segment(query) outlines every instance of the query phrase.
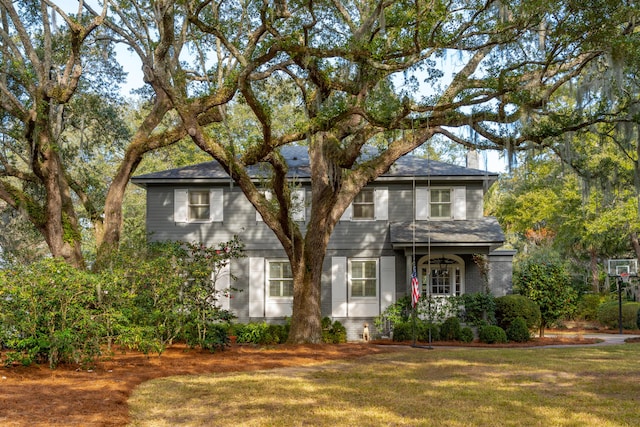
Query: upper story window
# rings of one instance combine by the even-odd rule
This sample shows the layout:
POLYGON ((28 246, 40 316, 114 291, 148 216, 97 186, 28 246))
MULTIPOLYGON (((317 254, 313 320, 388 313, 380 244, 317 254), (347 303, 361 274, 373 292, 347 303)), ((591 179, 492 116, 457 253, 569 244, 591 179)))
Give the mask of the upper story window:
POLYGON ((353 214, 352 219, 357 220, 371 220, 375 219, 374 189, 364 189, 353 199, 353 214))
POLYGON ((369 221, 373 220, 384 221, 388 220, 388 207, 389 193, 387 188, 383 187, 363 188, 360 193, 356 195, 353 201, 347 208, 342 216, 341 221, 369 221))
POLYGON ((467 189, 463 186, 453 186, 451 187, 415 187, 415 219, 418 220, 467 220, 467 189))
POLYGON ((350 260, 350 271, 351 297, 377 297, 377 275, 378 269, 377 264, 377 260, 350 260))
POLYGON ((429 206, 431 218, 451 218, 452 208, 452 204, 451 189, 430 189, 430 204, 429 206))
POLYGON ((188 204, 189 210, 188 219, 191 221, 205 221, 209 219, 210 215, 210 198, 209 191, 189 191, 188 194, 189 203, 188 204))
POLYGON ((291 267, 289 261, 268 261, 268 291, 270 297, 293 297, 293 276, 291 267))
POLYGON ((179 223, 223 222, 223 208, 224 207, 223 192, 222 188, 215 188, 205 189, 200 188, 196 189, 174 189, 174 222, 179 223))

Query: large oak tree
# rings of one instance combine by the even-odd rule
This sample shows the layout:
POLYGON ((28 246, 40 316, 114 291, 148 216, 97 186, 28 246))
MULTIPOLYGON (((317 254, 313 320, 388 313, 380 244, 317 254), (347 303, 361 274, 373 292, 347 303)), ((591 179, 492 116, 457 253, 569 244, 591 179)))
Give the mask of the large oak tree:
POLYGON ((440 134, 467 146, 510 150, 601 121, 609 111, 592 110, 574 114, 554 109, 552 101, 558 90, 575 81, 593 63, 605 64, 614 43, 632 35, 633 9, 615 2, 600 1, 588 10, 570 2, 438 1, 280 1, 272 2, 187 1, 179 11, 173 2, 157 2, 162 13, 158 59, 171 55, 177 17, 185 13, 193 27, 213 46, 222 46, 238 61, 238 91, 252 111, 261 134, 240 151, 236 145, 197 122, 198 108, 209 96, 192 88, 184 70, 174 73, 158 68, 156 75, 192 140, 227 170, 278 237, 291 263, 294 279, 294 299, 290 341, 295 342, 320 342, 320 285, 322 266, 329 239, 339 218, 363 186, 379 177, 399 158, 440 134), (291 143, 308 144, 311 164, 311 214, 304 233, 291 218, 292 183, 286 179, 287 166, 279 154, 278 148, 291 143), (275 105, 264 85, 265 79, 295 84, 303 119, 275 132, 275 105), (269 165, 275 205, 267 201, 246 172, 246 166, 258 163, 269 165), (385 141, 375 155, 362 155, 372 142, 385 141), (458 63, 451 75, 445 63, 458 63))

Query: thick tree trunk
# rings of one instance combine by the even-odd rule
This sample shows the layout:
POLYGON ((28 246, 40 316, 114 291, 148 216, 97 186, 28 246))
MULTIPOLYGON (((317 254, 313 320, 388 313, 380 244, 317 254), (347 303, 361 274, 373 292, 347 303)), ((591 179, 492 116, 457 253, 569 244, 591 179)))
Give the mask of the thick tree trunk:
POLYGON ((291 327, 288 340, 291 343, 312 343, 316 344, 322 342, 321 310, 321 278, 322 266, 324 258, 324 251, 317 250, 311 253, 299 260, 296 265, 292 265, 294 272, 294 286, 293 309, 291 321, 291 327))
POLYGON ((294 289, 293 308, 289 338, 290 343, 322 343, 321 310, 321 283, 324 260, 329 240, 335 225, 327 213, 335 206, 332 198, 314 198, 315 205, 320 215, 313 213, 308 225, 307 230, 303 244, 293 246, 294 250, 289 256, 294 275, 294 289))
POLYGON ((71 265, 80 268, 84 268, 85 264, 81 249, 81 236, 78 224, 78 220, 74 209, 69 186, 64 177, 64 173, 60 159, 54 149, 48 148, 43 155, 44 160, 40 164, 38 168, 40 178, 43 182, 46 193, 44 211, 45 216, 41 228, 52 256, 61 258, 71 265))
POLYGON ((122 215, 122 205, 126 189, 130 178, 135 171, 142 158, 142 154, 137 156, 125 157, 114 179, 109 187, 105 201, 104 214, 103 219, 94 221, 97 252, 95 269, 99 270, 112 251, 118 247, 120 241, 122 224, 123 220, 122 215))

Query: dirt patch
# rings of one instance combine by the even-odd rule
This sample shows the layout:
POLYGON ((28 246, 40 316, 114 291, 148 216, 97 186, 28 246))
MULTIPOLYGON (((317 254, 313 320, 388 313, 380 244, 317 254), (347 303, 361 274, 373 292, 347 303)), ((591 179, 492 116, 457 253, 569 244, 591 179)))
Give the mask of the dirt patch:
MULTIPOLYGON (((132 390, 140 383, 155 378, 177 375, 259 370, 286 367, 302 366, 331 360, 356 358, 377 353, 393 351, 398 346, 374 344, 400 344, 387 341, 368 344, 314 345, 289 346, 281 345, 268 348, 245 345, 235 345, 225 351, 213 353, 190 349, 183 346, 174 346, 160 356, 118 351, 98 363, 91 369, 81 369, 75 366, 62 366, 55 370, 42 366, 0 368, 0 424, 10 426, 70 425, 115 426, 125 425, 129 420, 127 400, 132 390)), ((578 335, 572 336, 540 338, 520 344, 491 345, 491 347, 525 347, 564 344, 585 344, 596 342, 578 335)), ((434 346, 458 346, 479 347, 488 345, 476 342, 468 344, 456 342, 434 342, 434 346)))

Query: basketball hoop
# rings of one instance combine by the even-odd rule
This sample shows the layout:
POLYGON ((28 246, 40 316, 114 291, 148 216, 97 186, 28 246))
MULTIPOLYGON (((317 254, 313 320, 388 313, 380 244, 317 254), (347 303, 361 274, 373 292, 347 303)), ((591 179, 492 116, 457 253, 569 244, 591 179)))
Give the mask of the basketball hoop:
POLYGON ((621 272, 619 276, 624 284, 629 282, 630 274, 627 272, 621 272))

